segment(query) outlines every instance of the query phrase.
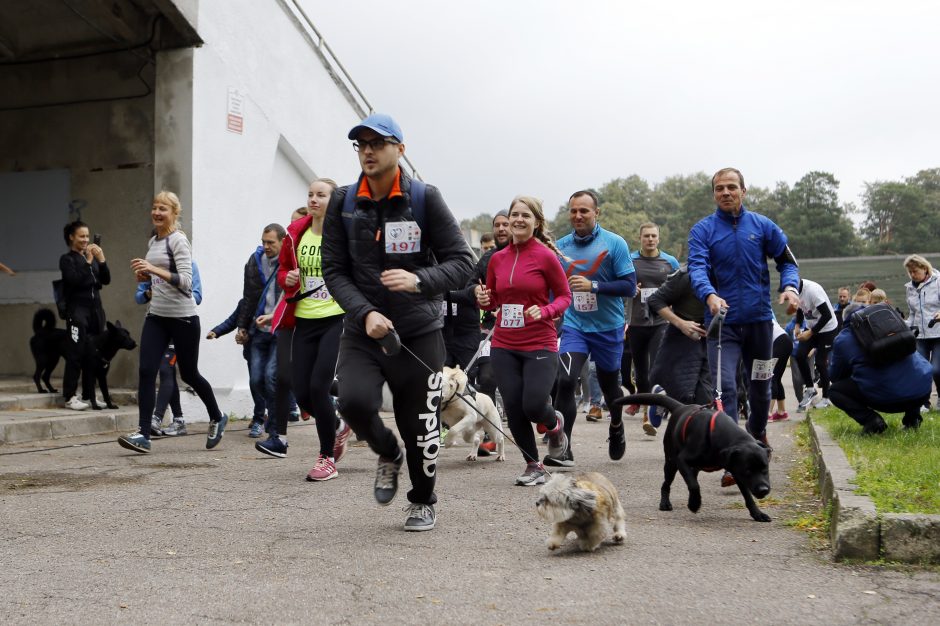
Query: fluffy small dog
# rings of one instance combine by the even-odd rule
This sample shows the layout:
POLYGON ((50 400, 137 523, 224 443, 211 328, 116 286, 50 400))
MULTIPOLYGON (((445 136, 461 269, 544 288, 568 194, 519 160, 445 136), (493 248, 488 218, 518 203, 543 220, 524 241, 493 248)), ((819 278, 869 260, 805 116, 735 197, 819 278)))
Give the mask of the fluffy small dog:
POLYGON ((500 428, 501 420, 493 400, 485 394, 471 390, 468 394, 468 376, 459 366, 455 368, 444 367, 440 411, 440 419, 449 429, 444 438, 444 447, 452 447, 458 437, 471 445, 471 450, 465 459, 476 462, 479 446, 483 439, 483 432, 487 433, 492 441, 496 443, 496 461, 505 461, 504 444, 504 436, 500 428))
POLYGON ((554 524, 552 531, 547 541, 547 546, 551 551, 559 548, 571 531, 575 532, 579 540, 579 547, 584 551, 594 551, 612 530, 614 543, 621 544, 625 538, 625 515, 616 489, 607 478, 595 471, 574 476, 567 474, 555 474, 551 480, 541 487, 536 506, 539 517, 554 524))

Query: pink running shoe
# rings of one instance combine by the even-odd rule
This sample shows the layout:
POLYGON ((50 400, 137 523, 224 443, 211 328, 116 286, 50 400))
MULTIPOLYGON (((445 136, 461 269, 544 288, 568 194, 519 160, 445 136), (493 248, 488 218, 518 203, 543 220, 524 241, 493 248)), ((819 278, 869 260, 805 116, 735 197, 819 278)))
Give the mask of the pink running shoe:
POLYGON ((306 476, 306 481, 325 481, 336 477, 338 474, 333 461, 321 453, 315 465, 306 476))
POLYGON ((636 404, 631 404, 626 406, 625 411, 627 414, 632 416, 637 414, 638 410, 639 412, 640 405, 636 404))
POLYGON ((789 414, 785 411, 782 413, 774 412, 770 417, 769 415, 768 421, 773 422, 784 421, 789 419, 789 414))
POLYGON ((339 463, 346 453, 348 448, 347 442, 352 432, 350 427, 344 420, 342 423, 342 428, 336 432, 336 437, 333 450, 334 454, 335 463, 339 463))

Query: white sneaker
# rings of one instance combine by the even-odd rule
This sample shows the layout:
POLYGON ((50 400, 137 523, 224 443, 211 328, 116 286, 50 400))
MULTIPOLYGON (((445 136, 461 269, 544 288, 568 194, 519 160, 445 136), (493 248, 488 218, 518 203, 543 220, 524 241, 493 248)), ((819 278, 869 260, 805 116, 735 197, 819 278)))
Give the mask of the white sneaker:
POLYGON ((90 405, 80 399, 77 395, 73 395, 69 401, 65 403, 65 408, 73 410, 80 411, 88 409, 90 405))

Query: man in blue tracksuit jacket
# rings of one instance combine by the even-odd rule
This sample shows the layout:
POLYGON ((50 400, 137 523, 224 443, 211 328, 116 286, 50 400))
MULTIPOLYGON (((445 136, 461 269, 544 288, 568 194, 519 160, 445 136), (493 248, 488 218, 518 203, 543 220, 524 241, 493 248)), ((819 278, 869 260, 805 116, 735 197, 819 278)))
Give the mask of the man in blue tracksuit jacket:
MULTIPOLYGON (((725 411, 737 419, 737 367, 742 360, 749 383, 750 414, 746 424, 748 432, 766 444, 766 426, 770 404, 773 311, 771 306, 770 279, 767 258, 773 258, 780 274, 780 303, 787 302, 795 308, 799 305, 799 277, 797 263, 787 245, 787 237, 777 225, 765 216, 747 210, 743 203, 746 192, 743 176, 737 169, 724 168, 712 177, 713 194, 717 207, 714 213, 698 222, 690 231, 688 265, 692 285, 697 297, 706 304, 706 327, 721 308, 728 309, 721 333, 721 392, 725 411)), ((717 378, 718 338, 708 338, 708 353, 712 377, 717 378)))

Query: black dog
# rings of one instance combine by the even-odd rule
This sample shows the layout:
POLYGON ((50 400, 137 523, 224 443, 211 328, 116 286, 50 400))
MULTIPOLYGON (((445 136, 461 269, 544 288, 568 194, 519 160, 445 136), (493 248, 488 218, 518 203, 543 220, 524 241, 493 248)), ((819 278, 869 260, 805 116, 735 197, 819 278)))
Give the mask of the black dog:
POLYGON ((56 315, 49 309, 41 309, 34 314, 33 325, 34 334, 30 341, 30 347, 36 366, 33 379, 39 393, 59 393, 51 384, 50 378, 61 357, 64 358, 68 347, 68 334, 66 330, 56 328, 56 315), (41 380, 45 385, 45 389, 40 385, 41 380))
MULTIPOLYGON (((37 366, 33 378, 39 392, 57 393, 56 389, 51 386, 50 377, 52 372, 69 349, 69 339, 67 330, 56 328, 56 316, 50 309, 41 309, 34 314, 33 323, 34 335, 30 341, 30 347, 37 366), (41 387, 40 380, 45 384, 46 390, 41 387)), ((95 363, 94 376, 107 408, 113 409, 120 408, 113 403, 108 388, 107 377, 111 361, 120 349, 133 350, 138 345, 119 321, 113 324, 108 322, 103 333, 91 337, 89 346, 95 363)), ((84 398, 95 411, 105 408, 98 405, 94 393, 91 398, 84 398)))
POLYGON ((752 496, 762 499, 770 493, 769 468, 769 449, 737 425, 731 417, 722 411, 698 405, 685 405, 667 396, 658 394, 637 394, 618 399, 615 404, 641 404, 662 406, 671 414, 664 438, 665 465, 659 510, 672 510, 669 494, 677 470, 681 474, 689 490, 688 509, 696 513, 701 505, 701 494, 697 472, 724 469, 732 474, 742 494, 751 517, 756 521, 768 522, 772 519, 759 509, 752 496))
MULTIPOLYGON (((120 320, 114 323, 106 322, 106 329, 103 333, 91 337, 91 342, 93 349, 93 357, 95 361, 95 377, 105 403, 108 409, 115 409, 120 408, 113 403, 108 388, 107 377, 111 362, 119 350, 134 350, 137 346, 136 341, 131 337, 129 331, 121 326, 120 320)), ((94 393, 91 398, 84 399, 90 403, 93 410, 100 410, 104 407, 98 406, 94 393)))

